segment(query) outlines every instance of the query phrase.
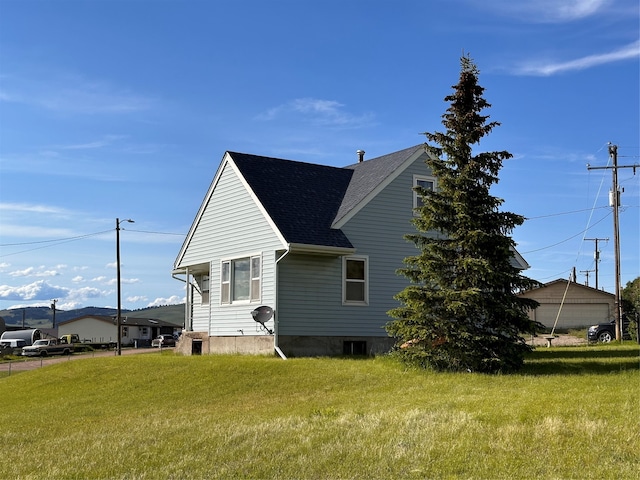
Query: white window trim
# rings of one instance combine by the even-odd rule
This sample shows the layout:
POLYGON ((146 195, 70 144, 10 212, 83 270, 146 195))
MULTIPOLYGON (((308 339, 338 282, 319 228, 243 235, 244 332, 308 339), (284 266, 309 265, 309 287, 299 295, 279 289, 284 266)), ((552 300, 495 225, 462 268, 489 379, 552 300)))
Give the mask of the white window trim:
POLYGON ((434 191, 437 187, 437 181, 434 176, 420 175, 413 175, 412 194, 413 192, 413 212, 417 217, 417 213, 415 209, 419 207, 418 202, 419 196, 415 189, 418 185, 418 181, 425 181, 432 182, 434 191))
POLYGON ((245 304, 258 303, 262 302, 263 273, 263 263, 262 252, 249 255, 242 255, 235 257, 222 259, 220 262, 220 305, 225 306, 240 305, 245 304), (250 268, 249 279, 249 299, 245 300, 233 300, 234 293, 233 262, 244 259, 248 259, 250 268), (222 287, 223 283, 222 278, 223 266, 225 263, 229 264, 228 297, 226 300, 222 298, 222 287), (254 277, 253 264, 252 259, 259 258, 259 265, 260 273, 258 277, 254 277), (252 298, 254 293, 252 290, 253 281, 257 279, 259 283, 259 290, 257 298, 252 298))
POLYGON ((342 259, 342 304, 346 306, 369 306, 369 257, 365 255, 353 255, 351 256, 343 256, 342 259), (355 301, 346 299, 346 288, 347 280, 346 276, 347 272, 347 260, 360 260, 364 262, 364 301, 355 301))

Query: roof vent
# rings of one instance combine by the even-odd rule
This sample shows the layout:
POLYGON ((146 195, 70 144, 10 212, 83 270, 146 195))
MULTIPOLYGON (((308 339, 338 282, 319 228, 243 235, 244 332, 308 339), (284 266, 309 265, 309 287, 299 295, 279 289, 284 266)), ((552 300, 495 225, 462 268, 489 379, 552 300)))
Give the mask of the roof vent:
POLYGON ((357 150, 357 152, 356 152, 358 156, 358 162, 360 163, 364 161, 364 157, 365 151, 363 150, 357 150))

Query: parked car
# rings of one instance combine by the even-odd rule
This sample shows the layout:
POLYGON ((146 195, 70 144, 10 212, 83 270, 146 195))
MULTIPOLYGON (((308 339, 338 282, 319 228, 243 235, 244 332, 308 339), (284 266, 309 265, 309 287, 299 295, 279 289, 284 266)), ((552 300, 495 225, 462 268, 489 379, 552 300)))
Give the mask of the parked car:
MULTIPOLYGON (((615 321, 608 322, 594 325, 588 328, 588 342, 597 342, 608 343, 616 339, 615 328, 615 321)), ((622 331, 623 339, 630 339, 628 328, 629 322, 625 319, 622 324, 622 331)))
POLYGON ((175 346, 176 342, 173 335, 167 334, 162 334, 152 340, 151 346, 160 348, 163 347, 171 347, 175 346))

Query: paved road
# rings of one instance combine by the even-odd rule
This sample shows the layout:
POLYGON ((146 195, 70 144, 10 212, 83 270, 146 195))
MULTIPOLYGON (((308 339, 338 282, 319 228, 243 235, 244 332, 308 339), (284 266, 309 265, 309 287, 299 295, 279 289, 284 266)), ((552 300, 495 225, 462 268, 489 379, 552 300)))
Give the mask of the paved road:
MULTIPOLYGON (((26 371, 58 363, 96 357, 115 356, 115 351, 98 351, 82 353, 78 353, 67 356, 62 356, 40 357, 36 358, 26 357, 23 361, 22 359, 9 362, 0 363, 0 373, 7 372, 11 372, 26 371)), ((145 354, 158 353, 158 348, 141 348, 137 349, 129 348, 121 351, 122 355, 145 354)))

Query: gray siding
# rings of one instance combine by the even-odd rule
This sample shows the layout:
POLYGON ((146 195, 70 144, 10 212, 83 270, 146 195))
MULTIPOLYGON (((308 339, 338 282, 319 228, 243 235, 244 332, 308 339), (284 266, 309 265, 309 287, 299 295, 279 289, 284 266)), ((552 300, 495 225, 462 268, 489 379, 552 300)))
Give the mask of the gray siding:
POLYGON ((301 255, 290 254, 280 263, 279 280, 280 285, 278 309, 279 335, 340 335, 347 331, 357 331, 363 327, 354 322, 360 312, 364 312, 364 307, 358 306, 343 307, 342 302, 342 283, 341 278, 342 262, 340 257, 301 255))
POLYGON ((392 319, 385 313, 392 308, 398 307, 399 302, 392 297, 406 287, 408 281, 405 277, 396 273, 397 269, 404 266, 403 258, 419 253, 414 244, 404 239, 405 234, 417 232, 411 222, 413 215, 413 175, 427 176, 432 174, 424 162, 425 155, 417 160, 373 199, 344 226, 343 230, 352 243, 356 246, 358 254, 365 254, 369 256, 369 295, 370 299, 368 316, 372 326, 383 326, 392 319))
POLYGON ((256 306, 263 304, 275 305, 274 271, 275 273, 275 251, 283 248, 280 240, 230 165, 226 163, 210 197, 182 260, 180 266, 210 264, 210 301, 208 305, 202 305, 200 296, 196 291, 193 304, 193 331, 207 332, 211 335, 240 335, 239 329, 245 335, 263 334, 256 327, 250 313, 256 306), (220 305, 220 266, 222 260, 246 257, 254 255, 262 255, 262 267, 261 300, 257 302, 247 302, 240 304, 220 305))
POLYGON ((422 158, 417 160, 358 212, 342 229, 357 250, 356 255, 366 255, 369 259, 369 302, 368 306, 342 305, 342 264, 340 258, 290 255, 282 262, 280 272, 279 333, 283 335, 316 335, 339 336, 359 335, 368 336, 387 336, 384 326, 391 320, 385 312, 399 305, 393 296, 404 288, 408 281, 405 277, 397 275, 396 270, 403 266, 403 258, 418 253, 413 244, 406 241, 402 236, 416 231, 410 221, 413 217, 413 175, 431 175, 422 158))

